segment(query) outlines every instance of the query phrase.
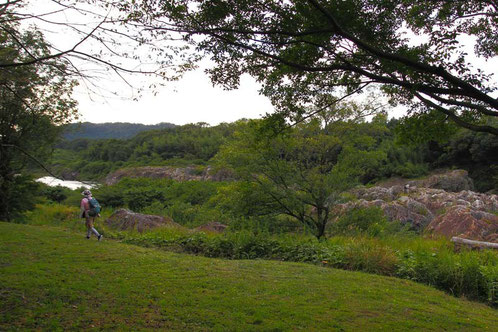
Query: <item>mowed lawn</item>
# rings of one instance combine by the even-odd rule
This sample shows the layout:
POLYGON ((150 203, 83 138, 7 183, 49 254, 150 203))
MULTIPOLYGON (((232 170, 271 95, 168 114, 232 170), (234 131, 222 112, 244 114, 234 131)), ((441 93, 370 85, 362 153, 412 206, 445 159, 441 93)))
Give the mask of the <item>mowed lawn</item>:
POLYGON ((97 242, 94 238, 86 240, 83 232, 77 233, 59 228, 0 223, 0 330, 56 330, 109 329, 126 330, 237 331, 337 330, 356 331, 387 330, 485 330, 496 331, 498 327, 498 311, 482 304, 455 298, 429 287, 404 280, 339 270, 304 264, 257 260, 233 261, 207 258, 173 253, 123 244, 108 240, 97 242))

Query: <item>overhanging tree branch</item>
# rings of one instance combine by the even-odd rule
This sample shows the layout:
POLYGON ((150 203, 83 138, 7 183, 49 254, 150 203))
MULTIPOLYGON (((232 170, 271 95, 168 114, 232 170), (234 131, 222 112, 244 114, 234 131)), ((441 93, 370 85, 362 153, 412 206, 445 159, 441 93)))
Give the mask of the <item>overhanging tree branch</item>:
POLYGON ((327 17, 335 29, 337 34, 351 41, 361 48, 381 58, 394 61, 421 71, 438 76, 444 79, 465 91, 468 95, 485 102, 498 110, 498 100, 489 96, 470 84, 449 73, 442 67, 425 64, 399 55, 382 51, 346 32, 338 23, 334 16, 315 0, 308 0, 310 3, 327 17))
POLYGON ((476 125, 465 121, 459 117, 452 111, 445 108, 435 103, 424 97, 418 93, 414 93, 415 96, 425 104, 430 107, 435 109, 445 114, 453 121, 460 126, 468 129, 473 131, 490 133, 494 135, 498 135, 498 129, 490 126, 480 125, 476 125))

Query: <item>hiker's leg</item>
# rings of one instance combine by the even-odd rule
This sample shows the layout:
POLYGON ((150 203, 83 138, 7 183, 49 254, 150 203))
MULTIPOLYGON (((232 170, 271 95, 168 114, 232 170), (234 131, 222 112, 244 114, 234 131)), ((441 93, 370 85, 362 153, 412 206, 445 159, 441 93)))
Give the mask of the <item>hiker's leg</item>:
POLYGON ((93 222, 88 214, 88 211, 85 211, 85 223, 87 230, 87 238, 90 238, 91 236, 93 226, 93 222))
POLYGON ((100 235, 97 230, 93 227, 93 223, 95 218, 94 217, 90 219, 92 220, 91 224, 91 230, 98 238, 100 235))

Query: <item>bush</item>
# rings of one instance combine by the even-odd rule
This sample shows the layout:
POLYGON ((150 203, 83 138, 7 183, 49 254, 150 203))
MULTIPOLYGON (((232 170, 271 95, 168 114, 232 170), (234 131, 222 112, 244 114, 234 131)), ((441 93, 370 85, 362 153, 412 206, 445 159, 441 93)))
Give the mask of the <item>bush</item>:
POLYGON ((385 234, 389 228, 389 223, 384 215, 383 211, 378 207, 370 207, 366 208, 354 208, 348 211, 336 222, 331 225, 330 228, 331 233, 335 235, 347 235, 351 236, 363 234, 375 237, 376 236, 380 236, 385 234))
POLYGON ((0 178, 0 182, 3 192, 0 192, 1 197, 0 202, 0 221, 8 221, 23 222, 20 218, 25 211, 33 210, 39 198, 38 193, 40 186, 38 182, 33 181, 32 177, 30 176, 19 175, 9 179, 0 178))
POLYGON ((359 242, 354 242, 345 247, 345 253, 344 257, 345 267, 350 270, 356 270, 383 275, 394 275, 396 269, 397 259, 394 251, 390 248, 377 244, 361 241, 359 242))
POLYGON ((104 186, 94 191, 97 198, 98 196, 99 203, 103 206, 107 206, 115 208, 121 207, 125 205, 125 195, 122 189, 111 186, 104 186))
POLYGON ((71 190, 67 189, 66 189, 59 185, 55 187, 47 187, 41 190, 41 194, 47 198, 48 199, 52 201, 60 204, 61 203, 67 198, 67 192, 71 190))
POLYGON ((422 176, 427 174, 428 172, 428 166, 425 164, 414 164, 410 162, 398 166, 394 169, 393 173, 400 176, 407 178, 414 178, 422 176))
POLYGON ((498 256, 494 253, 490 251, 480 252, 466 251, 459 254, 456 254, 449 250, 432 251, 422 250, 414 251, 409 249, 398 252, 398 261, 395 274, 398 277, 412 280, 433 286, 439 289, 447 291, 456 296, 465 296, 471 299, 487 302, 493 305, 497 304, 496 284, 498 281, 498 256))
POLYGON ((498 306, 498 265, 491 265, 489 266, 480 266, 480 273, 484 278, 486 283, 487 297, 487 302, 494 306, 498 306))

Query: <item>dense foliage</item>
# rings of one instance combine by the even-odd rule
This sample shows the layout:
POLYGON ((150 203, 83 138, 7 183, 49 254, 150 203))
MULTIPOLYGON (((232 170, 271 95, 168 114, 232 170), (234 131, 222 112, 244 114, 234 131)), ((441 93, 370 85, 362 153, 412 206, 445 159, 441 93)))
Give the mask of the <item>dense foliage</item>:
MULTIPOLYGON (((369 122, 357 120, 344 121, 338 120, 327 122, 321 137, 342 137, 328 153, 327 158, 334 162, 346 145, 364 149, 377 154, 379 163, 364 163, 359 182, 365 184, 395 176, 411 178, 421 176, 436 168, 465 168, 474 180, 478 191, 488 191, 498 188, 498 169, 496 168, 498 152, 498 138, 492 135, 455 129, 447 133, 438 140, 428 140, 409 131, 403 121, 393 119, 388 121, 384 115, 378 115, 369 122)), ((242 160, 242 150, 237 151, 234 142, 252 136, 242 128, 250 129, 245 120, 230 124, 223 124, 211 127, 201 124, 194 124, 144 132, 130 139, 124 140, 109 139, 103 140, 78 139, 60 142, 54 154, 52 165, 63 176, 69 175, 84 180, 98 180, 104 178, 108 173, 117 169, 129 166, 169 165, 181 167, 194 164, 200 165, 215 164, 211 159, 221 150, 230 150, 242 160), (235 131, 239 132, 234 136, 235 131)), ((265 135, 253 134, 260 137, 271 135, 274 125, 268 119, 258 126, 267 131, 265 135)), ((310 140, 314 133, 308 134, 310 140)))
MULTIPOLYGON (((342 193, 356 185, 359 177, 365 175, 367 170, 377 168, 386 157, 385 153, 375 148, 370 136, 351 130, 346 131, 334 130, 334 125, 323 126, 318 118, 308 122, 302 123, 293 128, 288 128, 277 136, 266 133, 265 121, 252 121, 235 132, 234 137, 230 142, 223 146, 218 156, 218 163, 234 170, 237 175, 252 185, 251 196, 260 201, 252 207, 252 214, 284 214, 296 219, 311 229, 318 239, 324 235, 326 225, 336 204, 343 202, 342 193)), ((347 127, 349 123, 342 123, 342 127, 347 127)))

